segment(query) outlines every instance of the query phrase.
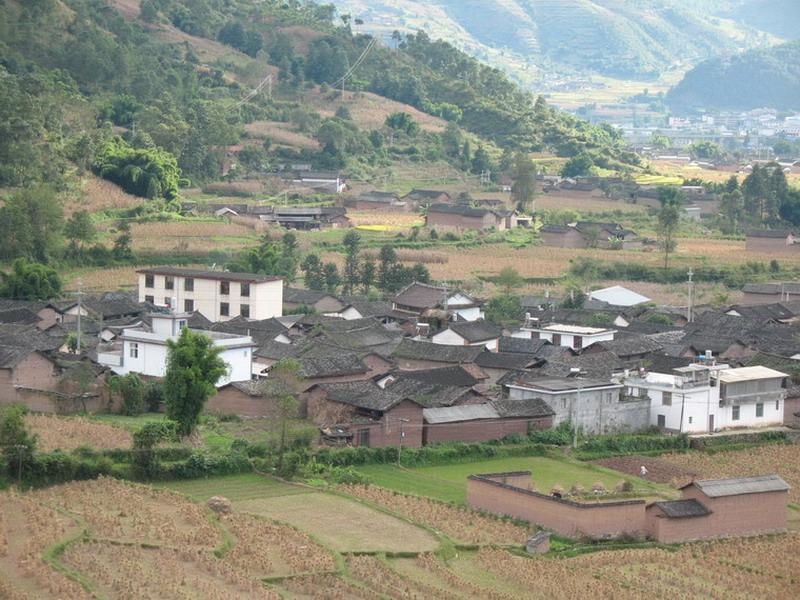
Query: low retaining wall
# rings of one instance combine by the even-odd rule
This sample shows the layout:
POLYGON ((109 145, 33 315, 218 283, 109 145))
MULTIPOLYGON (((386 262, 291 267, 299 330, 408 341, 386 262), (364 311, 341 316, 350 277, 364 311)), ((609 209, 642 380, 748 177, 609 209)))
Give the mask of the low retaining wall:
POLYGON ((531 471, 509 473, 473 475, 467 479, 467 504, 473 508, 521 519, 541 526, 567 537, 613 538, 623 536, 644 537, 648 534, 645 513, 645 500, 633 500, 598 503, 580 503, 543 494, 530 489, 531 471))

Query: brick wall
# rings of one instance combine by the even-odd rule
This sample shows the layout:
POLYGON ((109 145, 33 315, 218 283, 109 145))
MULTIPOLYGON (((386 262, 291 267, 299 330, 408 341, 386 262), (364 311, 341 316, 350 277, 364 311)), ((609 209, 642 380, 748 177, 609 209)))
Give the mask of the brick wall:
POLYGON ((569 231, 563 233, 547 232, 541 232, 542 241, 544 245, 565 248, 586 248, 587 246, 586 241, 581 234, 571 228, 569 231))
POLYGON ((252 396, 240 390, 233 386, 229 385, 222 388, 213 396, 208 401, 206 407, 206 411, 210 413, 221 414, 234 414, 249 417, 267 417, 274 416, 274 406, 272 401, 264 397, 258 397, 252 396))
POLYGON ((470 217, 447 213, 441 213, 429 211, 426 223, 427 227, 440 228, 473 229, 483 229, 495 226, 499 226, 497 219, 490 213, 483 217, 470 217))
POLYGON ((528 418, 515 418, 484 420, 466 421, 442 424, 425 425, 423 431, 423 444, 428 444, 459 441, 468 442, 478 442, 499 439, 512 434, 527 434, 530 429, 540 430, 552 427, 552 416, 534 419, 528 418))
POLYGON ((720 537, 755 535, 785 531, 787 524, 787 513, 788 493, 784 491, 710 498, 701 492, 695 485, 683 489, 683 497, 696 499, 705 505, 713 513, 696 524, 696 530, 692 539, 704 539, 720 537))
POLYGON ((353 440, 353 445, 359 445, 359 429, 369 429, 369 447, 399 446, 402 438, 402 447, 422 447, 422 436, 423 428, 422 407, 413 402, 405 400, 384 414, 380 422, 367 426, 353 425, 351 429, 354 435, 353 440), (404 434, 401 439, 401 432, 404 434))
POLYGON ((516 518, 540 525, 561 535, 574 538, 586 537, 597 538, 611 538, 625 535, 644 537, 647 532, 645 517, 645 501, 638 500, 604 503, 578 503, 549 496, 494 480, 472 476, 467 481, 467 503, 470 507, 516 518))
POLYGON ((789 427, 800 428, 800 416, 796 416, 796 414, 800 414, 800 397, 793 397, 791 398, 787 397, 784 402, 784 425, 789 427))

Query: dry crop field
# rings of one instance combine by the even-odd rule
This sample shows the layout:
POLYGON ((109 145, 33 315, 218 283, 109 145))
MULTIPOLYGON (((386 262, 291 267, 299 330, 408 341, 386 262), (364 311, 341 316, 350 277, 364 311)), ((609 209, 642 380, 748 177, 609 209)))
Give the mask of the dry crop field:
POLYGON ((698 452, 665 455, 660 458, 683 469, 697 474, 699 478, 718 478, 748 476, 777 473, 792 487, 789 493, 790 502, 800 505, 800 444, 781 445, 768 445, 742 450, 723 452, 712 454, 698 452))
POLYGON ((107 479, 73 483, 22 493, 10 491, 0 493, 0 597, 14 600, 70 598, 178 599, 195 598, 402 598, 484 599, 601 597, 605 598, 680 597, 731 598, 792 598, 800 584, 800 534, 685 545, 677 550, 635 549, 597 552, 573 558, 560 557, 557 551, 547 558, 521 557, 493 544, 525 532, 521 527, 480 515, 455 514, 461 509, 436 507, 418 499, 384 497, 380 490, 347 490, 407 517, 451 532, 458 538, 490 543, 477 550, 459 550, 447 559, 432 553, 435 548, 412 532, 419 531, 438 543, 437 538, 412 524, 345 498, 265 480, 263 488, 236 477, 179 483, 204 499, 221 491, 233 493, 233 513, 218 516, 203 504, 169 491, 107 479), (328 521, 341 519, 341 512, 350 515, 353 527, 358 519, 375 522, 357 534, 404 544, 403 556, 395 558, 373 551, 330 548, 323 531, 328 521), (286 498, 295 508, 283 508, 280 515, 307 513, 300 528, 285 524, 274 515, 248 514, 246 504, 286 498), (315 503, 315 498, 330 498, 341 503, 325 506, 315 503), (395 520, 406 528, 387 527, 380 517, 395 520))
POLYGON ((134 251, 141 254, 178 250, 184 252, 203 252, 226 249, 239 250, 249 245, 255 244, 257 237, 252 228, 239 224, 221 221, 210 221, 190 220, 136 224, 132 224, 131 231, 134 251))
POLYGON ((308 135, 301 132, 295 131, 290 123, 271 121, 255 121, 245 125, 245 130, 251 138, 264 139, 269 139, 272 143, 293 148, 318 150, 320 147, 320 143, 308 135))
POLYGON ((49 452, 58 449, 68 451, 84 446, 89 446, 98 450, 132 447, 132 435, 124 429, 107 424, 94 421, 81 417, 74 417, 66 418, 48 415, 27 415, 25 419, 29 428, 38 438, 38 447, 40 451, 49 452))

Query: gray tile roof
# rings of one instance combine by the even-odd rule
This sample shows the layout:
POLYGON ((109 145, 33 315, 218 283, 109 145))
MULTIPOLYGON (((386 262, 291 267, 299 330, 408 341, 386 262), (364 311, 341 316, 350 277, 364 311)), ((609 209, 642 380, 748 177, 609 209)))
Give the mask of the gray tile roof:
POLYGON ((499 338, 498 347, 499 352, 512 353, 520 353, 529 354, 535 356, 540 356, 545 348, 551 345, 550 341, 538 339, 537 340, 507 336, 503 336, 499 338))
POLYGON ((391 358, 449 363, 472 363, 485 348, 478 346, 450 346, 421 341, 416 341, 404 337, 391 354, 391 358))
POLYGON ((36 324, 42 319, 34 312, 27 308, 16 308, 8 310, 0 311, 0 323, 36 324))
POLYGON ((12 369, 33 352, 36 351, 29 347, 0 345, 0 368, 7 369, 12 369))
POLYGON ((662 510, 666 517, 671 518, 690 518, 706 516, 712 513, 707 507, 697 500, 693 499, 682 499, 673 501, 655 502, 656 506, 662 510))
POLYGON ((432 369, 409 371, 399 371, 394 373, 398 380, 405 379, 410 379, 431 384, 462 387, 471 387, 479 383, 479 379, 461 366, 451 366, 432 369))
POLYGON ((663 347, 658 342, 644 335, 637 335, 633 336, 620 337, 614 340, 598 342, 596 345, 622 358, 636 355, 640 355, 660 350, 663 347))
POLYGON ((772 238, 786 238, 790 235, 794 235, 794 232, 790 230, 748 230, 746 233, 747 237, 772 238))
POLYGON ((350 353, 339 353, 326 356, 314 357, 304 357, 297 359, 301 366, 301 371, 304 376, 308 378, 316 378, 342 376, 361 374, 367 373, 368 369, 361 359, 356 354, 350 353))
POLYGON ((501 417, 509 418, 514 417, 546 417, 555 415, 554 410, 545 402, 540 397, 520 400, 502 399, 493 401, 493 405, 501 417))
POLYGON ((393 299, 393 302, 398 305, 423 310, 421 309, 433 308, 442 304, 444 300, 446 288, 417 282, 414 282, 400 291, 393 299))
POLYGON ((475 362, 480 367, 487 368, 513 370, 521 370, 540 363, 542 359, 538 359, 532 355, 518 353, 502 352, 493 352, 486 350, 476 357, 475 362))
POLYGON ((502 328, 492 323, 482 320, 455 322, 449 324, 449 329, 456 333, 470 343, 477 343, 499 338, 502 333, 502 328))
POLYGON ((323 291, 312 290, 299 288, 290 287, 286 286, 283 291, 283 301, 286 303, 312 305, 325 298, 328 297, 336 299, 333 295, 323 291))
POLYGON ((267 359, 276 360, 281 360, 285 358, 296 357, 300 351, 300 347, 295 345, 272 341, 268 341, 259 345, 259 346, 255 353, 255 356, 267 359))
POLYGON ((710 480, 696 480, 689 485, 695 485, 707 496, 713 498, 749 494, 782 491, 787 491, 791 488, 780 476, 773 474, 772 475, 710 480))

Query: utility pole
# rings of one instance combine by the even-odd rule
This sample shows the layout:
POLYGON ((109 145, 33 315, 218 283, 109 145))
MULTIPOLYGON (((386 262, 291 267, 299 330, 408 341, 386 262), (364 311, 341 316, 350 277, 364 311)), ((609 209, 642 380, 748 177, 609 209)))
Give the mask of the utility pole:
POLYGON ((82 298, 84 294, 82 290, 82 283, 79 279, 78 286, 78 291, 75 293, 77 297, 77 341, 76 354, 80 354, 81 348, 81 328, 82 298))
POLYGON ((403 418, 399 418, 400 428, 400 434, 398 450, 398 456, 397 463, 398 467, 401 467, 401 456, 404 436, 405 434, 403 424, 409 422, 409 419, 403 418))
POLYGON ((688 297, 687 320, 689 323, 693 322, 693 281, 692 279, 694 274, 691 267, 688 272, 688 297))

